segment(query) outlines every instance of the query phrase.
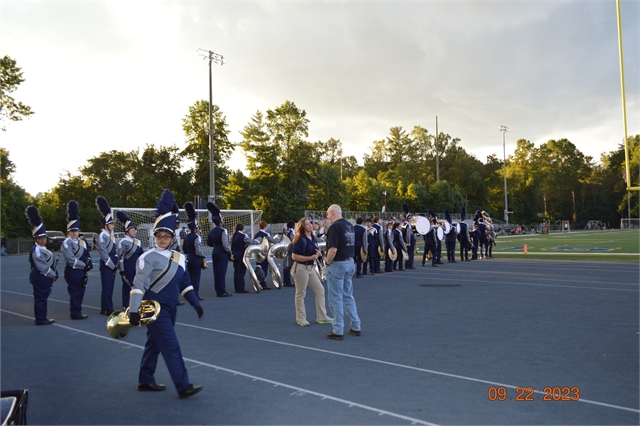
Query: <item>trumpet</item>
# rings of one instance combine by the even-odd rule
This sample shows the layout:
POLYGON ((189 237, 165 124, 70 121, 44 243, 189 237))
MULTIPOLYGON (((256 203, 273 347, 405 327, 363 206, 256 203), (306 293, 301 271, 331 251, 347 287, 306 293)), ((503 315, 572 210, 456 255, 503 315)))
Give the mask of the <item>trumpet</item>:
MULTIPOLYGON (((129 308, 127 308, 123 311, 114 311, 108 318, 106 326, 107 330, 111 337, 118 339, 124 338, 128 333, 130 329, 134 326, 129 323, 129 308)), ((154 322, 160 313, 161 309, 159 302, 152 300, 142 300, 138 312, 141 318, 139 326, 148 325, 154 322)))

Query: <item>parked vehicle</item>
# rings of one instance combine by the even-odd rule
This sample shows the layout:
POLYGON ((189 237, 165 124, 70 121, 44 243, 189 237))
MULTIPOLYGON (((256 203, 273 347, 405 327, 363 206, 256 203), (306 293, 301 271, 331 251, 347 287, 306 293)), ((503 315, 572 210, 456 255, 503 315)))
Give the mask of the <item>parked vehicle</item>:
POLYGON ((97 240, 98 234, 93 232, 84 232, 80 234, 80 238, 82 238, 85 242, 89 251, 93 250, 97 248, 97 240))
POLYGON ((46 244, 46 248, 51 251, 55 251, 60 250, 62 244, 66 238, 66 236, 63 232, 59 231, 46 231, 46 236, 47 240, 46 244))

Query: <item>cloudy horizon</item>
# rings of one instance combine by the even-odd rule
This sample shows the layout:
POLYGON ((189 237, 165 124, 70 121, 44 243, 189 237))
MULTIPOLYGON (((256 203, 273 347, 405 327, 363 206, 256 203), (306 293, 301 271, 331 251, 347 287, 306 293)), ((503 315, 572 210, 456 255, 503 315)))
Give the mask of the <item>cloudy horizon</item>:
MULTIPOLYGON (((108 1, 100 2, 2 2, 2 52, 16 60, 26 80, 13 95, 36 112, 30 119, 8 125, 1 142, 18 169, 13 178, 32 195, 52 189, 66 170, 75 175, 88 159, 110 150, 133 150, 149 144, 185 146, 181 122, 194 102, 209 97, 208 63, 198 56, 198 48, 209 49, 225 56, 225 66, 213 65, 213 103, 220 106, 229 123, 230 141, 241 141, 240 132, 256 112, 275 108, 290 99, 310 118, 308 141, 340 139, 345 155, 355 155, 362 165, 362 156, 376 141, 388 137, 390 127, 401 126, 408 131, 418 124, 434 134, 437 115, 439 131, 461 139, 460 145, 483 162, 492 154, 502 158, 502 136, 498 126, 508 125, 506 153, 512 155, 517 139, 528 139, 537 146, 551 139, 568 138, 582 152, 597 161, 602 153, 616 150, 623 139, 622 113, 615 1, 578 1, 342 2, 174 2, 108 1), (35 176, 32 167, 35 159, 46 162, 35 176)), ((640 134, 638 2, 621 1, 628 135, 640 134)), ((243 168, 242 153, 235 153, 229 165, 234 169, 243 168)))

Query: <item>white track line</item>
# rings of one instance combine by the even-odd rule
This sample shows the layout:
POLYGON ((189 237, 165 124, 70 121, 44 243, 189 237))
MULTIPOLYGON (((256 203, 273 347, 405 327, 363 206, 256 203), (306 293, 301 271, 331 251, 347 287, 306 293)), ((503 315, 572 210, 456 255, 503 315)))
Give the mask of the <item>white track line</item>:
MULTIPOLYGON (((176 322, 177 325, 249 339, 318 352, 355 359, 417 371, 469 381, 514 389, 518 387, 517 385, 512 385, 443 372, 406 365, 365 357, 337 352, 306 346, 284 342, 215 329, 184 323, 176 322)), ((636 413, 640 413, 640 410, 632 408, 583 399, 582 398, 577 401, 585 403, 607 407, 636 413)), ((73 330, 107 339, 113 341, 114 339, 88 332, 83 331, 60 325, 56 323, 56 325, 73 330)), ((249 375, 224 368, 225 367, 215 367, 216 368, 249 377, 249 375)), ((0 309, 0 311, 27 318, 32 319, 32 317, 0 309)), ((121 343, 137 347, 140 346, 117 340, 121 343)), ((190 361, 204 365, 211 366, 208 364, 193 360, 190 361)), ((544 395, 544 391, 535 390, 534 392, 538 394, 544 395)), ((282 386, 289 387, 293 389, 294 387, 282 384, 282 386)), ((316 394, 309 390, 308 393, 316 394)), ((379 409, 371 408, 374 411, 379 409)), ((259 379, 265 381, 269 379, 259 379)))
MULTIPOLYGON (((236 375, 242 376, 250 379, 293 390, 294 393, 301 392, 305 394, 313 395, 325 400, 329 400, 343 404, 349 407, 356 407, 376 413, 380 416, 385 415, 407 421, 413 424, 418 424, 432 426, 437 426, 437 424, 418 419, 366 405, 321 393, 265 378, 256 376, 219 366, 185 357, 184 360, 198 365, 220 370, 236 375)), ((117 343, 144 350, 144 346, 130 343, 120 339, 116 339, 98 334, 55 323, 51 325, 71 331, 103 339, 110 342, 117 343)), ((0 311, 6 313, 25 318, 32 319, 32 317, 9 311, 0 308, 0 311)))

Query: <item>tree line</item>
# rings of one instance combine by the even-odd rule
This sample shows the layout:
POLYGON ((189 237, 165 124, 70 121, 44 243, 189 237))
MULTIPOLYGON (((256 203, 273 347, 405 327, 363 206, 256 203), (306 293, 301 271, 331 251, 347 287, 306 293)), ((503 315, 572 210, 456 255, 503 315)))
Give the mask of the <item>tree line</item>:
MULTIPOLYGON (((213 104, 215 185, 222 198, 216 202, 223 209, 263 209, 263 217, 270 222, 284 222, 302 217, 305 210, 322 210, 334 202, 351 211, 380 211, 384 204, 387 211, 400 211, 405 201, 414 213, 447 209, 456 214, 466 205, 468 211, 485 210, 495 219, 502 220, 504 211, 503 161, 492 154, 483 163, 463 148, 460 139, 441 132, 437 136, 418 124, 409 131, 399 126, 390 128, 387 136, 373 142, 363 155, 363 164, 354 156, 343 156, 343 143, 338 139, 308 141, 309 119, 305 111, 289 100, 267 111, 256 111, 240 133, 242 138, 238 143, 230 141, 227 121, 219 106, 213 104), (228 160, 236 148, 246 156, 248 174, 228 168, 228 160)), ((50 191, 31 196, 13 178, 14 166, 6 149, 1 148, 2 232, 10 238, 31 235, 23 211, 29 203, 37 205, 48 229, 66 229, 66 202, 74 198, 79 203, 83 229, 99 230, 99 218, 94 201, 99 194, 105 196, 112 206, 153 208, 163 187, 171 188, 181 203, 209 193, 209 102, 201 100, 191 105, 182 121, 185 140, 180 146, 159 147, 152 144, 130 151, 111 150, 89 159, 75 173, 67 172, 50 191)), ((624 146, 602 155, 599 162, 584 154, 568 139, 550 140, 536 148, 530 141, 520 139, 513 155, 507 158, 508 199, 511 223, 538 223, 544 219, 569 219, 579 226, 592 219, 615 223, 627 215, 627 192, 622 176, 624 165, 624 146)), ((637 182, 640 147, 640 135, 629 138, 632 182, 637 182)), ((638 217, 638 196, 632 198, 632 217, 638 217)))

